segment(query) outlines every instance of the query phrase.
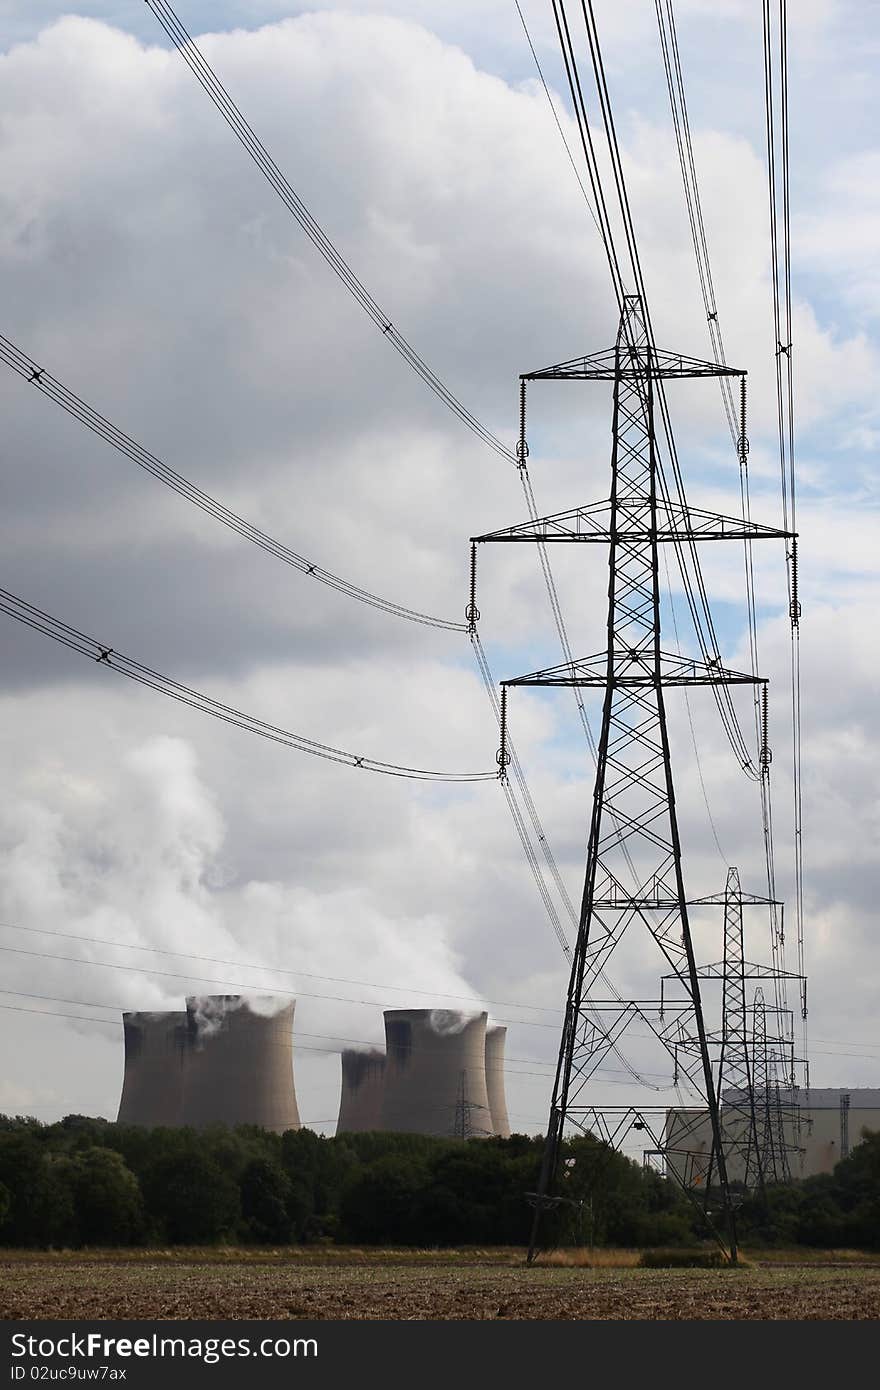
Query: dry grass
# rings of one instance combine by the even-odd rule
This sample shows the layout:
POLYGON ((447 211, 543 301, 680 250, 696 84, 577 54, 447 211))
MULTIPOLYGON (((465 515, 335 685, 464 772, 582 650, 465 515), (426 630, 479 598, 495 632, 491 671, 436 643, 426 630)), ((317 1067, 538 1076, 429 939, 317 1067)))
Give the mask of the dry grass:
POLYGON ((106 1266, 120 1265, 200 1265, 246 1267, 256 1265, 270 1265, 318 1267, 380 1267, 388 1265, 466 1267, 518 1266, 525 1262, 526 1250, 521 1247, 466 1247, 462 1248, 362 1247, 317 1244, 275 1247, 233 1246, 103 1248, 31 1250, 0 1249, 0 1266, 22 1264, 106 1266))
POLYGON ((861 1266, 880 1266, 880 1252, 864 1251, 852 1249, 821 1249, 805 1247, 791 1248, 753 1248, 748 1250, 748 1263, 779 1265, 829 1266, 838 1265, 861 1266))
POLYGON ((639 1265, 641 1254, 638 1250, 579 1247, 539 1253, 534 1262, 536 1266, 564 1268, 586 1268, 595 1269, 618 1268, 633 1268, 639 1265))

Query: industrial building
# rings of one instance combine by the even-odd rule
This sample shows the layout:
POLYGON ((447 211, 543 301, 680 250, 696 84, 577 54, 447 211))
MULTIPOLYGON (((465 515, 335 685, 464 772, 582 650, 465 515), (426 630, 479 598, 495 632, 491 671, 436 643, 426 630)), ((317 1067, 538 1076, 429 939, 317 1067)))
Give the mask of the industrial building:
POLYGON ((279 1133, 300 1127, 293 1077, 292 1052, 293 1002, 284 1003, 273 1012, 259 1012, 242 996, 192 996, 186 1000, 186 1012, 124 1013, 125 1067, 118 1122, 147 1126, 189 1126, 200 1128, 214 1124, 254 1124, 279 1133))
POLYGON ((485 1047, 485 1065, 487 1089, 493 1134, 505 1138, 510 1137, 510 1127, 507 1109, 504 1070, 504 1061, 507 1030, 504 1026, 497 1025, 487 1029, 485 1047))
POLYGON ((385 1010, 386 1062, 381 1124, 383 1130, 451 1137, 489 1137, 493 1132, 485 1066, 487 1013, 468 1016, 450 1010, 385 1010))
POLYGON ((177 1126, 183 1124, 183 1076, 189 1045, 188 1014, 181 1012, 131 1012, 123 1014, 124 1050, 124 1078, 118 1114, 119 1123, 151 1126, 177 1126))
MULTIPOLYGON (((880 1088, 852 1088, 845 1089, 811 1089, 810 1093, 785 1091, 774 1101, 779 1117, 780 1147, 784 1148, 791 1179, 801 1179, 828 1172, 860 1142, 863 1131, 880 1131, 880 1088)), ((711 1155, 711 1128, 708 1112, 698 1108, 678 1108, 667 1111, 664 1144, 667 1164, 685 1186, 698 1187, 705 1183, 711 1155)), ((738 1095, 725 1093, 721 1110, 722 1137, 732 1140, 727 1156, 728 1176, 731 1183, 741 1183, 745 1178, 740 1154, 743 1114, 738 1095)))
MULTIPOLYGON (((118 1122, 152 1126, 257 1125, 278 1133, 301 1127, 292 1072, 294 1001, 251 1001, 239 995, 188 996, 185 1012, 124 1013, 125 1066, 118 1122)), ((461 1138, 510 1135, 504 1083, 505 1027, 487 1028, 487 1013, 472 1015, 450 1010, 401 1009, 385 1011, 386 1049, 345 1049, 341 1055, 341 1094, 336 1133, 382 1130, 461 1138)))
POLYGON ((487 1014, 469 1015, 455 1010, 387 1010, 384 1015, 387 1050, 347 1050, 342 1053, 342 1085, 336 1133, 376 1130, 423 1133, 443 1137, 510 1137, 504 1081, 504 1053, 507 1029, 501 1025, 487 1029, 487 1014))
POLYGON ((340 1105, 336 1129, 337 1133, 370 1132, 381 1128, 386 1057, 382 1051, 346 1049, 341 1053, 342 1081, 340 1105))
POLYGON ((188 997, 187 1010, 190 1043, 184 1075, 184 1124, 199 1128, 214 1124, 253 1124, 278 1133, 301 1127, 294 1088, 292 1035, 295 1001, 286 1002, 273 1013, 256 1012, 241 996, 188 997))

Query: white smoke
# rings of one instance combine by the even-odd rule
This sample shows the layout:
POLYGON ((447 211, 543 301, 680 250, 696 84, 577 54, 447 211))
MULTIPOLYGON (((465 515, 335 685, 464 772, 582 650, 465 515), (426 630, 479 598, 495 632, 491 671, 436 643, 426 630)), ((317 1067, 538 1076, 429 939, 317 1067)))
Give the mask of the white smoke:
POLYGON ((479 1011, 468 1012, 455 1010, 441 1009, 434 1009, 430 1011, 429 1023, 432 1030, 441 1035, 453 1035, 462 1032, 468 1024, 480 1017, 487 1018, 486 1014, 479 1011))
POLYGON ((195 1031, 197 1043, 203 1044, 220 1032, 229 1015, 238 1011, 242 1006, 243 1000, 237 996, 189 996, 186 1001, 189 1019, 195 1031))
POLYGON ((199 1042, 203 1042, 216 1035, 222 1028, 226 1019, 232 1014, 244 1009, 258 1017, 270 1018, 290 1007, 293 1001, 290 997, 269 994, 261 995, 192 995, 187 997, 186 1004, 189 1016, 192 1021, 199 1042))

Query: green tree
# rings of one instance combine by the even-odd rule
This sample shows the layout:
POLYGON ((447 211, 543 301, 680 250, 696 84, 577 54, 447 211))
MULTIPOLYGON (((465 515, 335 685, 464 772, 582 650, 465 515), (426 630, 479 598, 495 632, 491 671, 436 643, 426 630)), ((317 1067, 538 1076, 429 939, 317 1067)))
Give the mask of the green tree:
POLYGON ((289 1206, 291 1195, 291 1182, 280 1165, 270 1158, 254 1158, 246 1165, 240 1181, 241 1209, 249 1238, 260 1243, 287 1244, 291 1238, 292 1222, 289 1206))
POLYGON ((374 1161, 351 1181, 342 1195, 341 1210, 342 1229, 346 1238, 362 1243, 415 1244, 421 1241, 418 1205, 428 1186, 429 1174, 426 1162, 409 1155, 391 1154, 374 1161))
POLYGON ((144 1226, 144 1212, 142 1196, 138 1180, 126 1165, 120 1154, 104 1147, 92 1146, 75 1153, 71 1158, 59 1160, 66 1165, 65 1177, 72 1195, 76 1225, 77 1243, 83 1245, 115 1246, 137 1243, 142 1237, 144 1226))
POLYGON ((171 1244, 189 1244, 212 1243, 236 1234, 241 1216, 238 1183, 190 1137, 189 1141, 168 1145, 146 1167, 141 1182, 147 1213, 156 1232, 171 1244))
POLYGON ((75 1220, 73 1199, 70 1188, 57 1164, 47 1152, 34 1131, 24 1128, 19 1131, 13 1129, 0 1134, 0 1181, 10 1195, 8 1212, 0 1227, 0 1239, 6 1245, 35 1247, 69 1245, 75 1238, 75 1220))

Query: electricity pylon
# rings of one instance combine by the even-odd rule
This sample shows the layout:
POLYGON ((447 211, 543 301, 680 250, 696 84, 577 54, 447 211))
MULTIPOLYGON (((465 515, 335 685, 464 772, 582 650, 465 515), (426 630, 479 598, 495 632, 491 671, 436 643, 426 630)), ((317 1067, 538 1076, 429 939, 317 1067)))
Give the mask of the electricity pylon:
MULTIPOLYGON (((795 1064, 792 1016, 784 1004, 787 981, 803 984, 803 977, 784 970, 776 963, 760 964, 746 958, 744 946, 744 908, 770 909, 772 918, 781 922, 784 909, 780 901, 742 891, 737 868, 729 868, 724 892, 693 901, 692 906, 724 905, 723 959, 697 967, 700 980, 722 985, 721 1028, 706 1034, 710 1048, 718 1050, 717 1087, 728 1181, 745 1190, 763 1193, 766 1183, 784 1181, 787 1171, 774 1155, 798 1150, 799 1108, 794 1098, 795 1064), (778 1004, 770 1011, 777 1026, 772 1038, 767 1033, 767 1008, 761 986, 756 987, 751 1006, 747 1000, 747 985, 755 981, 771 981, 778 1004), (787 1080, 790 1098, 783 1104, 779 1082, 781 1073, 787 1080)), ((716 1156, 713 1148, 707 1165, 702 1136, 702 1116, 677 1111, 671 1124, 676 1143, 666 1151, 685 1173, 697 1174, 709 1192, 717 1175, 716 1156)), ((682 1026, 677 1042, 680 1059, 698 1051, 699 1041, 682 1026)), ((660 987, 665 1012, 670 1008, 668 989, 678 981, 676 974, 664 976, 660 987)))
MULTIPOLYGON (((659 380, 743 375, 735 369, 655 349, 647 330, 640 295, 625 296, 615 348, 524 375, 521 382, 546 379, 613 382, 613 412, 610 497, 607 501, 479 537, 475 541, 609 544, 609 572, 606 651, 509 681, 505 685, 593 687, 605 691, 582 902, 528 1258, 537 1250, 542 1210, 557 1203, 560 1151, 566 1122, 585 1129, 596 1108, 589 1103, 589 1082, 598 1062, 634 1016, 627 1001, 607 1001, 599 1024, 591 994, 625 931, 636 922, 645 927, 682 985, 699 1049, 699 1062, 687 1076, 709 1112, 731 1253, 735 1259, 735 1231, 721 1139, 718 1101, 707 1039, 688 913, 667 726, 665 691, 672 686, 758 685, 761 678, 723 669, 718 662, 684 658, 661 649, 660 545, 685 546, 696 540, 779 538, 786 533, 739 519, 698 511, 666 495, 658 463, 655 433, 655 385, 659 380)), ((523 409, 519 454, 526 455, 523 409)))
POLYGON ((747 966, 744 952, 743 899, 738 870, 732 866, 728 872, 724 901, 724 939, 723 944, 721 1045, 718 1066, 718 1094, 721 1112, 725 1161, 729 1180, 733 1170, 746 1191, 756 1188, 763 1192, 765 1182, 763 1160, 759 1140, 746 995, 747 966))
POLYGON ((790 1030, 790 1037, 786 1035, 785 1016, 788 1012, 773 1008, 772 1013, 778 1017, 777 1036, 769 1035, 767 1029, 767 1008, 762 987, 755 990, 753 1009, 752 1046, 757 1124, 757 1143, 765 1181, 776 1183, 788 1182, 791 1176, 789 1152, 798 1148, 787 1131, 795 1125, 798 1118, 798 1106, 783 1103, 779 1074, 780 1066, 785 1066, 785 1058, 790 1049, 792 1056, 790 1068, 794 1073, 793 1046, 793 1025, 790 1030))

